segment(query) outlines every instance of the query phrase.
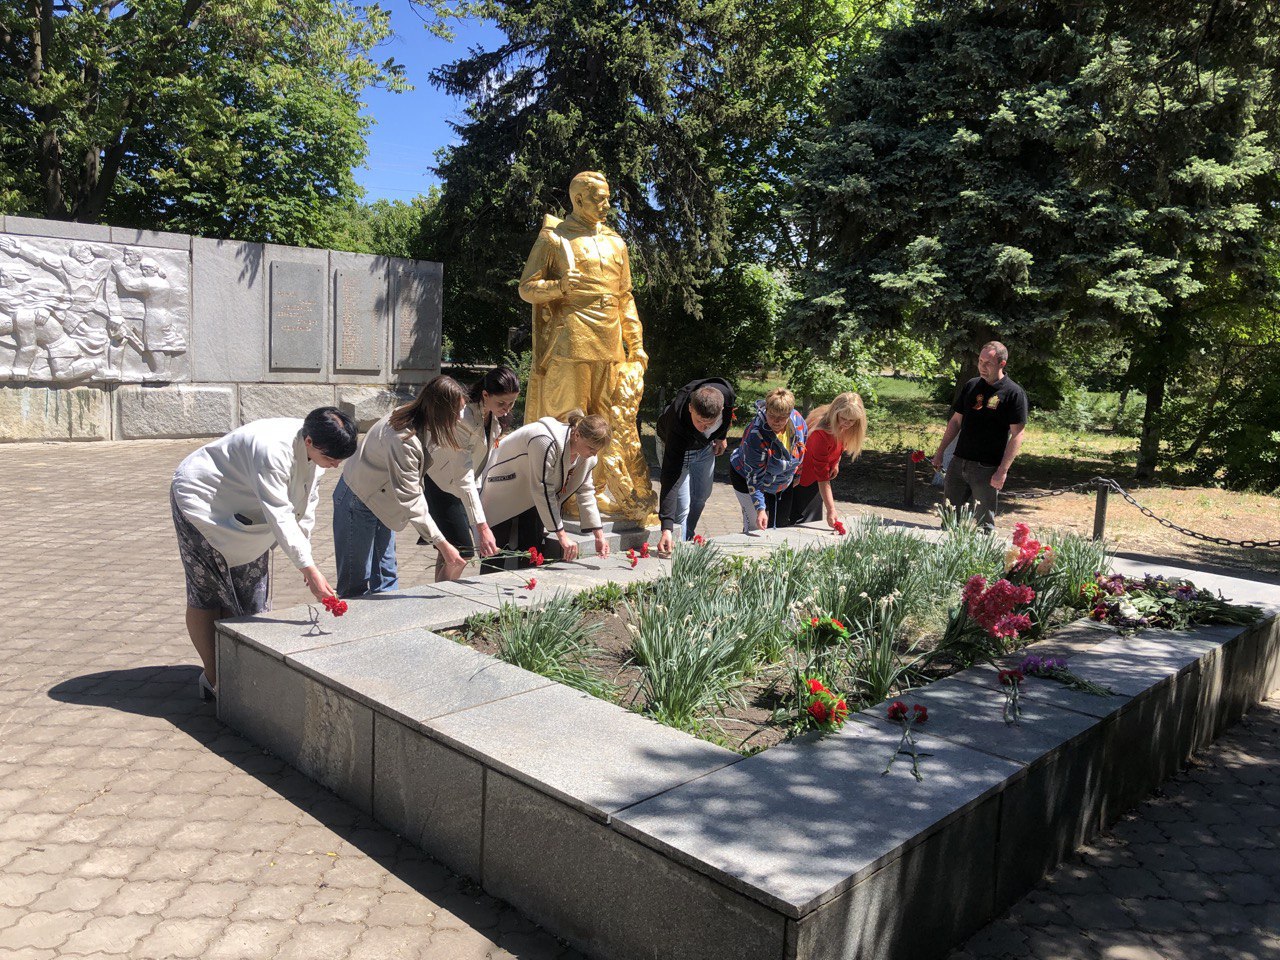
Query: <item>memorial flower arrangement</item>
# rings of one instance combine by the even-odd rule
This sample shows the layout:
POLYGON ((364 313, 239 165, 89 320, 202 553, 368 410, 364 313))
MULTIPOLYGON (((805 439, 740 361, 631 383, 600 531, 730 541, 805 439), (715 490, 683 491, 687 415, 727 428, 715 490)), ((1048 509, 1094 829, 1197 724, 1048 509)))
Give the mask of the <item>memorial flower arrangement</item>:
POLYGON ((1066 659, 1056 658, 1046 658, 1035 655, 1029 655, 1023 659, 1018 668, 1024 675, 1053 680, 1063 684, 1069 688, 1097 696, 1111 696, 1115 693, 1107 687, 1082 678, 1068 670, 1066 659))
POLYGON ((1009 724, 1018 722, 1021 717, 1021 706, 1020 701, 1021 685, 1025 679, 1023 672, 1018 669, 999 670, 998 681, 1004 693, 1005 701, 1002 715, 1005 722, 1009 724))
POLYGON ((1263 611, 1253 606, 1232 604, 1227 598, 1196 586, 1185 579, 1147 574, 1141 578, 1099 574, 1093 581, 1082 586, 1081 594, 1090 609, 1090 618, 1128 631, 1144 628, 1185 629, 1195 624, 1225 624, 1248 625, 1261 617, 1263 611))
POLYGON ((1003 577, 988 585, 986 577, 974 574, 966 583, 962 591, 960 605, 951 609, 946 630, 938 648, 952 653, 963 663, 970 664, 983 660, 992 660, 1008 651, 1020 637, 1032 628, 1032 619, 1018 608, 1032 603, 1037 594, 1031 586, 1015 584, 1003 577))
POLYGON ((890 704, 886 712, 889 721, 899 723, 903 731, 898 747, 890 757, 882 775, 887 775, 898 756, 908 754, 912 759, 912 773, 916 780, 922 782, 924 778, 919 768, 919 758, 929 755, 919 752, 912 732, 915 725, 928 722, 928 708, 921 704, 915 704, 909 709, 905 702, 898 700, 890 704))
POLYGON ((1011 547, 1005 552, 1005 563, 1006 575, 1024 582, 1032 576, 1046 576, 1052 569, 1054 561, 1054 552, 1052 548, 1033 538, 1028 525, 1024 523, 1015 524, 1011 547))
POLYGON ((800 699, 800 719, 802 724, 830 732, 840 729, 844 725, 849 712, 845 697, 828 688, 822 680, 816 677, 804 678, 800 699))
MULTIPOLYGON (((321 606, 334 617, 342 617, 348 610, 347 602, 336 597, 326 597, 321 600, 321 606)), ((310 629, 307 635, 312 635, 321 633, 319 626, 320 611, 313 605, 307 604, 310 621, 310 629)))

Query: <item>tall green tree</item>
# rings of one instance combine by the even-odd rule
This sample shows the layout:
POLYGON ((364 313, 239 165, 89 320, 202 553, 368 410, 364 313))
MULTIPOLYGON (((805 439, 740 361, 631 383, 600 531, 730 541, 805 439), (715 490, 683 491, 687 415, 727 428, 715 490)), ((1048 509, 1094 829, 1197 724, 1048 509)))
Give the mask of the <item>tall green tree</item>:
POLYGON ((390 33, 386 13, 376 5, 311 0, 0 0, 0 145, 4 145, 0 197, 9 211, 89 222, 107 219, 129 225, 187 230, 237 238, 294 243, 324 242, 331 225, 330 215, 344 199, 359 195, 350 170, 364 161, 367 120, 359 115, 361 92, 372 83, 404 87, 399 66, 373 58, 376 46, 390 33))
POLYGON ((468 102, 465 121, 456 127, 460 142, 443 153, 438 169, 445 185, 428 245, 447 260, 446 326, 459 349, 483 358, 504 348, 509 328, 527 328, 529 311, 518 299, 514 287, 543 216, 568 212, 567 183, 580 170, 597 169, 607 176, 615 194, 616 226, 632 247, 632 270, 651 359, 650 381, 674 383, 694 371, 728 372, 724 364, 757 358, 773 349, 773 318, 781 294, 776 279, 754 267, 776 262, 765 222, 782 203, 776 143, 798 100, 812 98, 809 77, 823 57, 806 47, 803 58, 777 31, 784 26, 797 41, 815 29, 807 19, 821 11, 821 24, 833 34, 857 11, 856 0, 822 0, 818 3, 674 0, 610 3, 592 0, 490 0, 467 8, 496 22, 506 38, 496 49, 474 52, 436 73, 435 83, 468 102), (709 325, 722 323, 714 337, 705 335, 709 325), (731 343, 717 334, 735 330, 731 343))
POLYGON ((1280 35, 1273 3, 1242 4, 1207 0, 1177 4, 974 3, 936 0, 920 5, 913 23, 886 31, 879 46, 855 64, 839 85, 834 124, 812 147, 803 182, 805 215, 821 224, 822 249, 805 277, 805 294, 792 320, 798 335, 816 344, 886 330, 936 337, 946 351, 967 357, 987 338, 1004 338, 1019 357, 1050 359, 1062 337, 1121 337, 1133 361, 1126 375, 1148 396, 1137 474, 1148 477, 1158 464, 1168 378, 1215 329, 1210 320, 1228 304, 1238 317, 1260 317, 1277 296, 1277 281, 1265 258, 1280 226, 1276 73, 1280 35))

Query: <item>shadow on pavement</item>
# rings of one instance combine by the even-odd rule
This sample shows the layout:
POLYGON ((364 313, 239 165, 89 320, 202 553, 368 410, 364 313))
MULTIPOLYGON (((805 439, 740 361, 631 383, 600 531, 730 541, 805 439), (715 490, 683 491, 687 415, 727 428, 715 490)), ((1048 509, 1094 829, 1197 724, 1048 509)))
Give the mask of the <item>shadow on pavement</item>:
MULTIPOLYGON (((491 921, 493 899, 469 879, 458 876, 339 797, 234 732, 217 719, 214 704, 200 700, 197 683, 200 669, 192 665, 163 665, 103 671, 71 678, 52 687, 47 695, 57 702, 110 709, 164 720, 299 808, 393 875, 473 928, 486 931, 486 921, 491 921)), ((546 953, 509 943, 502 948, 517 957, 546 957, 546 953)), ((501 939, 497 929, 486 934, 501 939)))

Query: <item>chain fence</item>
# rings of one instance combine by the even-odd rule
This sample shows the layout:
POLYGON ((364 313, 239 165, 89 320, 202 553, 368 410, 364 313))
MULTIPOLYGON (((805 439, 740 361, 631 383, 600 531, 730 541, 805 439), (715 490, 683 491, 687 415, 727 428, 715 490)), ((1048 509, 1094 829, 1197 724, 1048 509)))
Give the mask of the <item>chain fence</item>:
POLYGON ((1203 533, 1183 526, 1165 517, 1159 515, 1141 503, 1115 480, 1101 477, 1095 477, 1090 480, 1043 492, 1017 493, 1000 493, 1003 499, 1026 501, 1044 499, 1075 492, 1106 490, 1117 494, 1147 517, 1165 527, 1185 536, 1216 545, 1246 548, 1280 548, 1280 539, 1265 541, 1247 539, 1237 540, 1203 533))

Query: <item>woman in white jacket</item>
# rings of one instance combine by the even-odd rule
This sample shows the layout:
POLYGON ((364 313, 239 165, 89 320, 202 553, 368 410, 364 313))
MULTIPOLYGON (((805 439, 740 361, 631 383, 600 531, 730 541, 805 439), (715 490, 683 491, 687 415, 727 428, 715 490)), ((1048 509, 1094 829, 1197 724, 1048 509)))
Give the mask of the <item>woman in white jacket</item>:
POLYGON ((171 508, 186 580, 188 632, 206 670, 199 676, 202 696, 212 696, 216 686, 215 621, 224 617, 252 615, 270 609, 270 552, 277 544, 302 575, 307 587, 318 601, 336 595, 313 559, 310 542, 318 496, 318 481, 323 469, 334 468, 356 451, 357 425, 334 407, 324 407, 311 411, 305 419, 275 418, 251 422, 191 453, 177 468, 171 486, 171 508))
MULTIPOLYGON (((547 417, 521 427, 502 440, 487 466, 481 498, 484 510, 499 546, 507 546, 514 528, 516 536, 515 549, 522 550, 541 546, 548 530, 556 535, 563 560, 577 560, 579 546, 566 535, 561 513, 563 504, 576 495, 583 532, 593 531, 597 555, 607 557, 610 551, 602 529, 592 478, 599 451, 609 443, 612 434, 608 422, 599 415, 586 416, 579 410, 569 412, 566 423, 547 417)), ((499 565, 485 561, 481 571, 500 569, 499 565)))
POLYGON ((357 454, 347 462, 333 494, 334 511, 333 522, 339 596, 353 597, 393 590, 399 586, 394 534, 409 525, 436 546, 447 571, 458 577, 466 563, 432 519, 423 491, 423 479, 433 456, 442 449, 458 449, 457 427, 466 392, 450 376, 438 376, 424 386, 415 401, 397 408, 374 424, 357 454))
MULTIPOLYGON (((434 452, 427 470, 424 486, 429 511, 449 542, 465 559, 474 555, 472 529, 475 533, 474 543, 482 557, 490 557, 499 551, 482 505, 480 486, 489 457, 502 436, 501 418, 509 414, 519 394, 520 382, 515 372, 502 365, 491 370, 472 386, 456 430, 458 449, 442 448, 434 452)), ((445 566, 443 554, 437 554, 436 581, 455 578, 457 574, 445 566)))

